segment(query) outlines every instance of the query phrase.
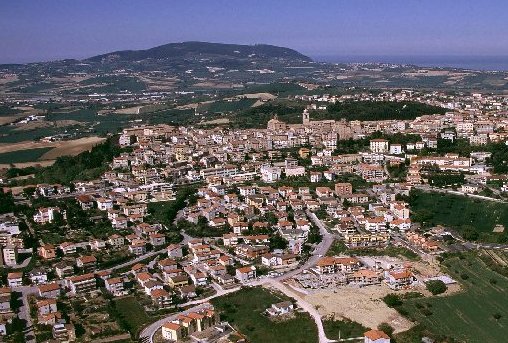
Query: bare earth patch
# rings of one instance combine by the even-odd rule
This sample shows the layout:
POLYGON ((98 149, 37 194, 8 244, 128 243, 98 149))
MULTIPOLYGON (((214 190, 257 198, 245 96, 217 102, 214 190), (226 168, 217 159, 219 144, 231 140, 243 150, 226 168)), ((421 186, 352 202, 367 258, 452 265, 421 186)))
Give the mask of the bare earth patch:
POLYGON ((61 156, 69 155, 73 156, 78 154, 84 151, 90 150, 94 146, 104 141, 106 138, 100 137, 93 136, 95 137, 88 137, 75 140, 58 142, 58 145, 53 149, 44 154, 41 158, 41 160, 54 159, 61 156))
POLYGON ((402 316, 394 309, 390 308, 383 302, 382 298, 386 295, 393 292, 385 285, 374 285, 361 288, 355 287, 342 287, 335 290, 321 290, 305 296, 305 300, 316 307, 319 313, 323 316, 332 315, 338 318, 343 317, 348 318, 370 328, 375 328, 381 323, 385 322, 391 325, 395 330, 395 332, 401 332, 410 329, 414 324, 402 316))

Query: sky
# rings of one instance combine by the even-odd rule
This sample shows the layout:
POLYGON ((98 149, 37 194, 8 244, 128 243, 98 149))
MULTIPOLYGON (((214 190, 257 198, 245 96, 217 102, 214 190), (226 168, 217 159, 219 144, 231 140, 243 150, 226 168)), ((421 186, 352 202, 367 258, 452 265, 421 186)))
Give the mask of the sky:
POLYGON ((417 56, 425 55, 496 56, 508 56, 508 0, 314 0, 228 0, 75 0, 0 0, 0 63, 20 63, 69 58, 84 58, 116 50, 143 49, 172 42, 201 41, 247 44, 265 43, 292 48, 312 57, 364 55, 417 56))

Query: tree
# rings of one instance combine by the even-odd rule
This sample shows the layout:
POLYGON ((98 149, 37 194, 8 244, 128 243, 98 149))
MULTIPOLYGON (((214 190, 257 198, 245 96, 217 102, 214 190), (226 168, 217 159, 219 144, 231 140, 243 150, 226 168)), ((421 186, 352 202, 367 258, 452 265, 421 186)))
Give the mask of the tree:
POLYGON ((383 322, 379 324, 377 328, 378 328, 378 330, 382 331, 387 334, 387 335, 391 337, 393 335, 394 329, 392 326, 385 322, 383 322))
POLYGON ((278 249, 286 249, 288 245, 288 241, 279 235, 278 234, 271 237, 270 236, 270 241, 269 245, 271 250, 278 249))
POLYGON ((443 281, 439 280, 431 280, 427 282, 426 283, 426 288, 434 295, 442 294, 443 293, 447 290, 447 286, 446 285, 443 281))
POLYGON ((392 308, 395 307, 402 305, 403 302, 402 301, 399 295, 391 293, 387 295, 383 298, 383 300, 387 306, 392 308))

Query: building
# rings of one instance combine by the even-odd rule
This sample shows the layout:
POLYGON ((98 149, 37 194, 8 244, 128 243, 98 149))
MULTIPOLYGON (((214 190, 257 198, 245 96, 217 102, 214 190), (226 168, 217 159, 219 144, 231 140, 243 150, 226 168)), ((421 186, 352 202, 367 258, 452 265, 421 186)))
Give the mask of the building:
POLYGON ((183 337, 183 329, 181 325, 176 323, 170 322, 166 323, 162 326, 162 336, 165 340, 178 341, 182 339, 183 337))
POLYGON ((390 339, 388 335, 384 332, 380 330, 371 330, 364 333, 364 343, 390 343, 390 339))
POLYGON ((7 266, 13 266, 17 264, 18 248, 15 246, 11 245, 7 245, 2 249, 3 257, 4 264, 7 266))
POLYGON ((92 292, 96 290, 96 280, 94 274, 88 273, 90 274, 86 274, 72 277, 66 280, 67 286, 69 287, 71 294, 76 295, 83 295, 92 292))
POLYGON ((8 273, 7 280, 8 286, 11 287, 17 287, 22 286, 22 282, 23 274, 22 272, 10 272, 12 273, 8 273))
POLYGON ((389 150, 389 143, 387 140, 383 139, 372 139, 374 140, 370 140, 370 150, 375 153, 387 153, 389 150))
POLYGON ((235 275, 239 282, 243 283, 247 282, 256 278, 256 268, 253 266, 246 266, 248 267, 243 267, 236 269, 236 271, 235 275))

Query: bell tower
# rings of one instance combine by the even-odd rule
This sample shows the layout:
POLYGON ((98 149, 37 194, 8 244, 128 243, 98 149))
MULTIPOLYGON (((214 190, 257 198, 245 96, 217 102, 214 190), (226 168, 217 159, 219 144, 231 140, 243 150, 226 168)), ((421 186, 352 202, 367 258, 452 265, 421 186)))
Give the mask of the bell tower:
POLYGON ((302 114, 302 119, 303 125, 308 125, 310 122, 310 117, 307 109, 305 109, 302 114))

